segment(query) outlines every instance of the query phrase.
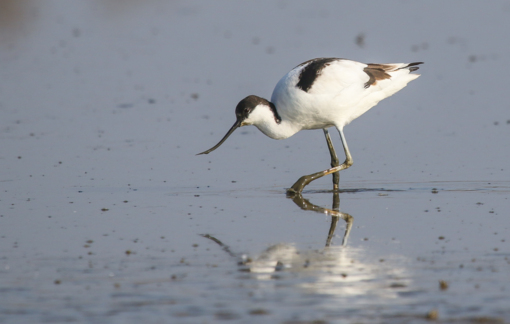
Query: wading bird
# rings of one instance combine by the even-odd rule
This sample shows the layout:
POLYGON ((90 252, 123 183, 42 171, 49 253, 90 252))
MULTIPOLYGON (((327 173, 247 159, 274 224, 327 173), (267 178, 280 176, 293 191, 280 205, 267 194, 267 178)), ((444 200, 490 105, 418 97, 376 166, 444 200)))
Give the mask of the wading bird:
POLYGON ((316 179, 333 173, 333 189, 338 190, 339 176, 338 172, 351 166, 353 162, 343 131, 345 126, 377 104, 381 100, 394 94, 403 88, 411 81, 421 76, 410 72, 418 70, 417 66, 424 62, 386 64, 367 64, 340 58, 317 58, 305 62, 297 66, 288 73, 277 83, 270 101, 254 95, 248 96, 239 102, 235 110, 237 120, 220 142, 210 149, 196 155, 211 153, 216 149, 238 128, 242 126, 253 125, 270 138, 277 139, 285 139, 302 130, 323 129, 331 157, 331 168, 301 177, 288 190, 288 194, 301 193, 304 187, 316 179), (329 127, 336 127, 341 138, 346 158, 344 162, 340 164, 328 131, 329 127))

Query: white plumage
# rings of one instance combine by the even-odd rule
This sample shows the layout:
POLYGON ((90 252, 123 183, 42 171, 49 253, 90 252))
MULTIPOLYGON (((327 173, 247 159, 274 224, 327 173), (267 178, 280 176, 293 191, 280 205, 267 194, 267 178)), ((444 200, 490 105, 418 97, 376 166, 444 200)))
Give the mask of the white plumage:
MULTIPOLYGON (((249 125, 254 125, 266 135, 274 139, 285 139, 302 130, 309 129, 323 129, 325 134, 332 159, 332 168, 306 176, 302 177, 289 189, 289 193, 300 193, 307 184, 315 179, 347 168, 352 165, 352 161, 343 132, 345 126, 377 104, 381 100, 394 94, 406 86, 408 82, 417 78, 420 74, 411 74, 421 62, 412 63, 380 64, 366 64, 346 59, 332 58, 319 58, 304 62, 296 67, 280 79, 273 92, 270 102, 265 99, 255 96, 249 96, 240 101, 236 108, 237 121, 219 143, 212 148, 199 154, 207 154, 219 147, 237 127, 249 125), (338 129, 347 159, 340 166, 329 136, 327 129, 334 126, 338 129)), ((334 189, 338 189, 338 175, 334 179, 334 189)))

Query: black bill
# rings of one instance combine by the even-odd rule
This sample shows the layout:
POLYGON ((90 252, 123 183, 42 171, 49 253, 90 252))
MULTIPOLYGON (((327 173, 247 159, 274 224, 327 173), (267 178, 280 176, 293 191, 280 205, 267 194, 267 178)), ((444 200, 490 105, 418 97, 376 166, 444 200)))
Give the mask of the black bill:
POLYGON ((235 130, 241 126, 241 121, 238 119, 235 123, 230 129, 227 133, 220 141, 220 142, 213 147, 208 150, 205 151, 197 154, 198 155, 207 154, 215 150, 232 134, 235 130))

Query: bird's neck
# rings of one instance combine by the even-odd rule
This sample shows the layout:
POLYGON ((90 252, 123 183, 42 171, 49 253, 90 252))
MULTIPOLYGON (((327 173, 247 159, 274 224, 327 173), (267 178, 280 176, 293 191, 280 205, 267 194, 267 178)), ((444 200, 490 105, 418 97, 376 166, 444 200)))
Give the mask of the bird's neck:
POLYGON ((277 109, 278 108, 266 106, 258 107, 254 110, 250 116, 251 124, 255 126, 262 132, 267 136, 273 139, 285 139, 297 133, 300 129, 296 125, 292 123, 284 117, 279 117, 277 109))

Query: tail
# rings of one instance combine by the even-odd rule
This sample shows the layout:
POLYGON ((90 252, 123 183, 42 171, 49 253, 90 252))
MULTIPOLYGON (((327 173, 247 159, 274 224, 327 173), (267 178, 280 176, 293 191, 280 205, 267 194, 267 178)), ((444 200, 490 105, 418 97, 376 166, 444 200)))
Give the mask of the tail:
POLYGON ((370 63, 364 68, 364 72, 369 76, 369 80, 364 84, 364 88, 368 88, 377 84, 378 81, 381 81, 402 75, 403 72, 410 78, 406 83, 410 81, 415 79, 421 75, 417 74, 410 74, 410 73, 419 69, 417 65, 423 64, 423 62, 414 62, 412 63, 405 63, 383 64, 378 64, 370 63), (404 71, 400 72, 400 70, 404 70, 404 71))
POLYGON ((404 69, 408 68, 410 72, 416 71, 420 68, 416 66, 425 63, 423 62, 412 62, 414 63, 410 63, 404 66, 399 68, 400 69, 404 69))

